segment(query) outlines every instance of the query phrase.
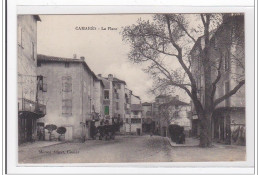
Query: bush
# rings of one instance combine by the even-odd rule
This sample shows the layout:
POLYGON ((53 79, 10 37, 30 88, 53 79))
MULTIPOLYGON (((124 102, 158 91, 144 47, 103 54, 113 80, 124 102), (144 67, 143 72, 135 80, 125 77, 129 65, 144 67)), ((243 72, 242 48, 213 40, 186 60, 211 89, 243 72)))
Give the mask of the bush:
POLYGON ((64 127, 60 127, 56 129, 58 130, 56 132, 61 135, 66 133, 66 128, 64 127))
POLYGON ((60 133, 59 140, 60 141, 64 141, 65 140, 65 136, 64 135, 66 132, 66 128, 64 127, 60 127, 56 129, 58 130, 56 131, 59 135, 60 133))
POLYGON ((51 142, 52 138, 52 132, 57 129, 57 126, 52 124, 48 125, 47 126, 46 124, 45 129, 47 129, 50 135, 49 134, 49 139, 51 142))
POLYGON ((172 141, 175 142, 179 142, 179 139, 182 134, 183 134, 184 130, 184 128, 178 125, 175 124, 169 125, 169 130, 168 128, 170 136, 172 141))

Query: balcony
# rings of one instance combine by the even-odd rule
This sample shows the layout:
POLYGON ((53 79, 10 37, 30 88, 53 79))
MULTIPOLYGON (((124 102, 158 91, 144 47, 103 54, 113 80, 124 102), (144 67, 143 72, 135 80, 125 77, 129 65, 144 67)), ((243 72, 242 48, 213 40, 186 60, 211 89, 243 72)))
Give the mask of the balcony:
POLYGON ((110 99, 104 99, 103 101, 103 105, 110 105, 110 99))
POLYGON ((46 114, 46 105, 43 105, 27 99, 23 98, 19 98, 18 101, 18 116, 22 118, 33 118, 37 119, 45 116, 46 114))

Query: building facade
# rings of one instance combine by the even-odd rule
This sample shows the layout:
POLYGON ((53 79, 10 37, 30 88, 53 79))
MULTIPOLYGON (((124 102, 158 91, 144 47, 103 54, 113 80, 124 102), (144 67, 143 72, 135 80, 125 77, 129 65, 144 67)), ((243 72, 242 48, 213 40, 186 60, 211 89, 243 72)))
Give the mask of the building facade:
MULTIPOLYGON (((212 33, 210 37, 210 51, 209 49, 210 60, 222 60, 217 64, 221 64, 220 70, 221 74, 221 77, 217 84, 216 91, 214 99, 221 97, 234 88, 239 82, 245 78, 244 73, 245 69, 244 67, 245 63, 244 42, 244 15, 226 15, 223 20, 223 23, 219 26, 217 30, 212 33)), ((219 104, 216 107, 212 117, 212 137, 215 141, 230 144, 245 144, 245 86, 242 86, 236 93, 219 104)), ((203 105, 204 105, 204 80, 202 61, 200 55, 199 48, 200 44, 203 48, 204 37, 200 37, 195 44, 191 52, 192 67, 192 72, 196 77, 197 86, 199 89, 199 96, 203 105)), ((193 134, 195 135, 199 135, 199 121, 193 106, 192 126, 193 134)), ((212 68, 212 80, 216 79, 217 71, 212 68)))
POLYGON ((46 107, 44 104, 44 99, 40 99, 39 94, 46 89, 42 86, 45 85, 43 76, 37 76, 36 70, 37 60, 37 22, 41 21, 38 15, 18 15, 17 20, 18 25, 17 32, 17 57, 18 89, 18 142, 19 144, 30 141, 41 140, 43 139, 43 135, 40 136, 39 129, 44 130, 40 123, 38 123, 38 119, 44 117, 46 112, 46 107))
POLYGON ((142 129, 144 133, 149 133, 154 132, 155 128, 155 116, 153 114, 153 103, 152 103, 144 102, 146 103, 142 103, 143 117, 142 129))
POLYGON ((98 80, 96 76, 87 65, 83 56, 79 59, 65 58, 55 57, 42 55, 38 55, 37 64, 37 73, 44 76, 48 85, 48 91, 42 95, 47 99, 47 111, 46 117, 42 118, 41 121, 45 125, 53 124, 59 127, 66 127, 65 140, 69 141, 74 140, 83 140, 91 138, 91 132, 90 128, 95 124, 97 112, 102 112, 102 105, 101 101, 102 95, 100 94, 103 90, 101 84, 97 90, 98 80))
POLYGON ((174 124, 176 124, 183 127, 184 129, 185 135, 188 136, 190 135, 191 127, 191 119, 190 121, 191 113, 191 109, 190 104, 180 101, 178 96, 177 96, 175 97, 174 97, 168 102, 163 103, 159 105, 159 111, 160 125, 160 129, 159 131, 160 135, 164 136, 168 136, 168 129, 169 125, 174 124))
POLYGON ((120 126, 120 131, 122 132, 124 131, 123 126, 123 121, 125 118, 125 109, 126 99, 125 94, 126 82, 114 77, 112 74, 109 74, 108 77, 104 77, 100 74, 99 73, 98 78, 103 81, 104 87, 104 109, 105 117, 104 121, 105 121, 111 124, 114 122, 112 121, 117 121, 121 123, 120 126))

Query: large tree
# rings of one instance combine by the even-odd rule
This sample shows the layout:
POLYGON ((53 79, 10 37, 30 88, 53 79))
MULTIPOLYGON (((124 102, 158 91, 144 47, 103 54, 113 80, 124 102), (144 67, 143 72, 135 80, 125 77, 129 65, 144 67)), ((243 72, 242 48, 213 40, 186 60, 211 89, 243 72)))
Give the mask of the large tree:
MULTIPOLYGON (((239 26, 228 24, 233 25, 228 32, 224 32, 227 36, 222 38, 218 44, 220 46, 212 50, 212 36, 223 27, 225 19, 232 16, 231 14, 224 15, 222 14, 158 14, 153 16, 153 20, 145 20, 139 19, 136 24, 124 27, 122 34, 124 40, 130 45, 131 49, 129 53, 129 59, 135 63, 141 63, 146 66, 146 71, 151 74, 155 81, 156 89, 169 89, 177 87, 187 93, 193 102, 197 114, 200 122, 200 146, 205 147, 211 146, 212 142, 211 135, 211 121, 212 115, 217 105, 233 95, 245 84, 244 75, 237 76, 229 69, 222 70, 225 65, 224 57, 228 56, 231 58, 230 54, 233 47, 239 47, 233 45, 239 45, 243 52, 244 30, 237 31, 239 26), (217 85, 223 76, 228 70, 233 76, 237 83, 230 91, 221 96, 216 98, 216 93, 217 85), (190 54, 195 48, 197 49, 199 58, 195 61, 200 62, 202 71, 199 74, 192 71, 194 59, 190 54), (198 85, 198 78, 202 78, 204 88, 203 92, 198 85), (203 93, 204 100, 201 102, 200 93, 203 93)), ((239 54, 234 54, 233 58, 231 62, 237 65, 240 64, 242 68, 244 64, 244 58, 239 54)), ((225 28, 221 30, 227 30, 225 28)))

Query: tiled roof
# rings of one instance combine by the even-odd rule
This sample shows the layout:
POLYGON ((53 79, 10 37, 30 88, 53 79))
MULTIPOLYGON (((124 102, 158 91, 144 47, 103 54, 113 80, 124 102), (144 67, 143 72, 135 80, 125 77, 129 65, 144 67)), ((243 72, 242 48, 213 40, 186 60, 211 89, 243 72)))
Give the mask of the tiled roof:
POLYGON ((79 59, 65 58, 60 57, 48 56, 40 54, 37 55, 37 60, 42 62, 46 61, 61 62, 85 62, 79 59))
POLYGON ((131 107, 131 111, 142 111, 142 104, 132 104, 131 107))
POLYGON ((160 95, 155 98, 166 98, 171 96, 169 95, 160 95))
POLYGON ((174 105, 183 106, 187 106, 190 104, 181 101, 177 99, 174 99, 166 103, 161 104, 160 106, 176 106, 174 105))
POLYGON ((37 56, 37 62, 62 62, 77 63, 82 63, 86 68, 93 76, 96 80, 98 79, 94 72, 90 69, 86 62, 80 59, 64 58, 60 57, 50 56, 39 54, 37 56))
POLYGON ((151 106, 153 104, 151 103, 146 102, 142 103, 142 106, 151 106))
POLYGON ((117 78, 114 77, 113 80, 113 82, 117 82, 122 83, 126 85, 126 82, 117 78))

